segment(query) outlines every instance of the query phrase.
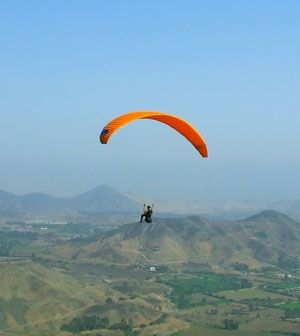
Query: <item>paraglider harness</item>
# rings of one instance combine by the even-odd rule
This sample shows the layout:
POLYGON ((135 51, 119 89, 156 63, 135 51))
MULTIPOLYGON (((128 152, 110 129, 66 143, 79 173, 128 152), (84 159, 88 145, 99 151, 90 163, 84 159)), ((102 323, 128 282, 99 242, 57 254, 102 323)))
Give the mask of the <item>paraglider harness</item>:
POLYGON ((151 223, 152 221, 152 217, 151 219, 153 212, 153 205, 150 207, 151 206, 147 206, 147 210, 146 211, 146 206, 144 203, 144 214, 141 215, 141 219, 140 222, 142 222, 143 218, 144 216, 145 218, 145 222, 147 223, 151 223))

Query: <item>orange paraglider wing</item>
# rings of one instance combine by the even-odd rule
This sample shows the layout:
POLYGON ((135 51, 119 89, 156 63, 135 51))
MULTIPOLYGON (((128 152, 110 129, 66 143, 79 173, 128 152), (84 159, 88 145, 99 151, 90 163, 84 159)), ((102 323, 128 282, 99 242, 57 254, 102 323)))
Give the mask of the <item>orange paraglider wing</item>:
POLYGON ((136 120, 143 119, 150 119, 158 121, 165 124, 169 126, 184 136, 195 147, 202 157, 208 157, 208 150, 206 144, 204 140, 198 131, 190 124, 184 120, 176 116, 164 113, 159 112, 143 111, 140 112, 131 112, 120 116, 116 118, 107 124, 103 129, 100 135, 100 142, 103 144, 107 144, 112 134, 125 125, 136 120))

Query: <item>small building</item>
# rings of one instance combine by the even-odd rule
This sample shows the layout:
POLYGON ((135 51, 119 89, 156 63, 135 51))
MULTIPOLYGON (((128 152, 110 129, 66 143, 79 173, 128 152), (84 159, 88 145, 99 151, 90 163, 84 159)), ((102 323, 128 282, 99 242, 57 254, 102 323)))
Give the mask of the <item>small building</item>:
POLYGON ((150 266, 150 272, 155 272, 156 270, 157 269, 153 266, 150 266))

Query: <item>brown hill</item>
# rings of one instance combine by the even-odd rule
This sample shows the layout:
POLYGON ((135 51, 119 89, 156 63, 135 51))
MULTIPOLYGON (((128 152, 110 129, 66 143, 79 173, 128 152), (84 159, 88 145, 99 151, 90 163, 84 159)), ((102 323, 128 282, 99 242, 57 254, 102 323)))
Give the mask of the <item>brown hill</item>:
POLYGON ((232 222, 212 222, 197 216, 193 216, 185 218, 157 219, 150 224, 130 223, 101 235, 95 236, 75 242, 71 241, 66 244, 63 249, 56 252, 82 259, 96 259, 101 262, 124 264, 142 263, 155 264, 168 264, 184 262, 210 263, 224 265, 234 262, 244 262, 251 266, 257 266, 263 263, 277 262, 279 255, 299 255, 300 249, 300 224, 286 216, 274 211, 264 211, 242 221, 232 222))

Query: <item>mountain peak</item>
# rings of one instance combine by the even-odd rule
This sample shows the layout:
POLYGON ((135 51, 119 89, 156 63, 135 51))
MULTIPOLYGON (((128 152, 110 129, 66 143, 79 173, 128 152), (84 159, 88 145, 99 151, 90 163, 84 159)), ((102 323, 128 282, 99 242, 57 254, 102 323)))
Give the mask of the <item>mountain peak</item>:
POLYGON ((243 220, 243 221, 252 222, 261 222, 265 221, 277 223, 296 223, 296 221, 295 221, 286 215, 281 213, 274 210, 264 210, 264 211, 249 217, 243 220))
POLYGON ((0 197, 15 197, 17 196, 11 193, 0 189, 0 197))
POLYGON ((113 188, 103 184, 95 187, 87 191, 80 195, 78 196, 81 197, 84 195, 91 195, 108 194, 116 194, 121 195, 121 193, 113 188))
POLYGON ((19 197, 26 198, 43 198, 47 199, 50 198, 54 198, 56 197, 40 192, 32 192, 34 193, 30 193, 25 195, 23 195, 19 197))
POLYGON ((119 212, 117 211, 125 212, 136 211, 140 206, 138 203, 132 200, 124 194, 108 186, 104 185, 100 185, 80 195, 73 199, 73 203, 79 211, 90 212, 102 212, 110 211, 119 212))

